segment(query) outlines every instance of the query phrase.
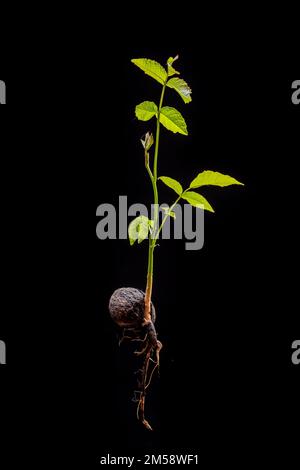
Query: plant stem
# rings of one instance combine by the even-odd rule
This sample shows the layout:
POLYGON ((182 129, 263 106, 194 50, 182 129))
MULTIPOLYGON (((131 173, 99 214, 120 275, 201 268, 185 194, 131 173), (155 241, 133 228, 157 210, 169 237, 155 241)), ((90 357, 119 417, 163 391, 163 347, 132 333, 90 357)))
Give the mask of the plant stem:
MULTIPOLYGON (((144 323, 149 323, 151 320, 151 303, 153 280, 153 273, 154 251, 156 243, 157 238, 158 226, 158 217, 159 213, 158 208, 158 200, 157 177, 158 155, 159 148, 160 126, 160 114, 163 102, 167 80, 167 78, 163 86, 158 109, 157 117, 157 121, 155 143, 155 148, 153 170, 153 178, 150 177, 152 182, 154 198, 154 219, 153 234, 149 238, 148 262, 147 277, 147 281, 145 299, 145 304, 144 323)), ((148 170, 149 176, 150 174, 148 170)))

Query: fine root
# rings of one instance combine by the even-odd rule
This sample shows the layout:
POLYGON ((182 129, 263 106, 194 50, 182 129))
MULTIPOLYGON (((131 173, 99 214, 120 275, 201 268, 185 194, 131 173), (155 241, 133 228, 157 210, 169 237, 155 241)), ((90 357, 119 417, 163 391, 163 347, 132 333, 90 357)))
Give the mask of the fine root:
POLYGON ((134 353, 136 356, 140 356, 142 355, 146 352, 149 347, 149 343, 147 343, 145 347, 140 351, 134 351, 134 353))
POLYGON ((137 375, 137 383, 138 389, 134 391, 134 395, 132 399, 133 402, 137 403, 137 408, 136 412, 137 418, 147 430, 153 430, 153 428, 145 417, 145 410, 146 392, 152 381, 155 371, 159 370, 160 358, 160 352, 162 348, 162 343, 158 341, 155 329, 153 323, 145 325, 147 332, 142 338, 133 336, 137 334, 135 330, 123 332, 122 341, 127 339, 131 342, 140 342, 146 345, 139 351, 134 351, 134 354, 138 357, 143 357, 143 362, 141 367, 135 371, 135 375, 137 375), (151 363, 153 366, 149 367, 151 363))
MULTIPOLYGON (((141 381, 139 383, 141 392, 139 402, 137 408, 137 417, 147 430, 153 430, 151 426, 145 417, 145 404, 146 392, 151 383, 153 376, 154 372, 159 368, 159 354, 163 344, 156 339, 156 343, 154 347, 153 334, 152 337, 149 337, 147 347, 142 351, 145 355, 142 371, 141 377, 141 381), (149 373, 149 365, 151 361, 154 365, 151 371, 149 373), (153 355, 156 359, 156 360, 152 357, 153 355)), ((156 331, 155 334, 156 337, 156 331)))

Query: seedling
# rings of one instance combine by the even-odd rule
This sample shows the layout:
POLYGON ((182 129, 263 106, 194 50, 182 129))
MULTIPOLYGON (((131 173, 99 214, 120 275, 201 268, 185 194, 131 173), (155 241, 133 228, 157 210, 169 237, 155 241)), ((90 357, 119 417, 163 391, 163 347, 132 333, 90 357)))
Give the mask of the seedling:
POLYGON ((135 107, 135 116, 142 121, 148 121, 155 117, 156 123, 155 138, 149 130, 141 140, 144 151, 145 167, 153 189, 153 198, 154 208, 153 221, 144 216, 139 216, 131 222, 128 229, 130 244, 141 243, 144 239, 149 239, 148 254, 147 278, 145 293, 135 288, 120 288, 115 291, 110 300, 109 308, 112 318, 123 331, 123 339, 127 338, 133 341, 139 341, 143 343, 142 350, 134 352, 138 355, 143 357, 143 366, 139 371, 138 388, 136 392, 137 410, 137 417, 148 430, 152 429, 145 417, 145 398, 153 373, 159 366, 159 357, 162 344, 158 339, 154 324, 156 315, 152 301, 154 254, 160 232, 169 217, 175 217, 174 209, 181 199, 195 207, 212 212, 215 211, 203 195, 195 191, 204 186, 210 185, 222 187, 242 184, 233 177, 209 170, 202 171, 191 182, 187 189, 183 189, 181 183, 168 176, 158 176, 158 166, 159 144, 161 125, 169 131, 187 136, 188 132, 186 123, 181 113, 173 107, 163 105, 166 90, 171 89, 177 92, 185 104, 189 104, 192 100, 190 87, 183 79, 178 77, 179 73, 174 67, 174 62, 178 59, 178 55, 174 58, 170 57, 165 68, 156 61, 144 58, 132 59, 132 63, 138 67, 146 74, 161 84, 162 88, 159 104, 146 100, 135 107), (158 181, 166 185, 176 193, 176 197, 170 208, 166 209, 161 224, 159 220, 159 204, 158 181), (154 155, 152 159, 150 152, 154 145, 154 155), (150 372, 150 361, 154 364, 150 372))

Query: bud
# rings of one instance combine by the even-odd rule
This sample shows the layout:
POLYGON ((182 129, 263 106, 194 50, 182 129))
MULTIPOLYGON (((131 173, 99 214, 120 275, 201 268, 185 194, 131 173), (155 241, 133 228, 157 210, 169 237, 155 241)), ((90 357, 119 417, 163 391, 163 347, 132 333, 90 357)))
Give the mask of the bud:
POLYGON ((145 140, 141 139, 141 142, 143 146, 147 153, 149 151, 152 146, 154 142, 154 139, 152 133, 148 132, 145 135, 145 140))

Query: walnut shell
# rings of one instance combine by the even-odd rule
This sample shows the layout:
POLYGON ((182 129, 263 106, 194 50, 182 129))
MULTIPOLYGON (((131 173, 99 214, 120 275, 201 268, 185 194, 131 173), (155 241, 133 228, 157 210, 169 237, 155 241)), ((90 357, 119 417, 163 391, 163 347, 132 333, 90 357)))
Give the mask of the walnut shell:
MULTIPOLYGON (((117 325, 123 328, 140 328, 143 322, 144 316, 144 303, 145 293, 139 289, 127 287, 129 288, 120 288, 114 291, 109 302, 109 311, 112 319, 117 325)), ((151 302, 151 312, 152 322, 155 322, 156 315, 154 306, 151 302)))

